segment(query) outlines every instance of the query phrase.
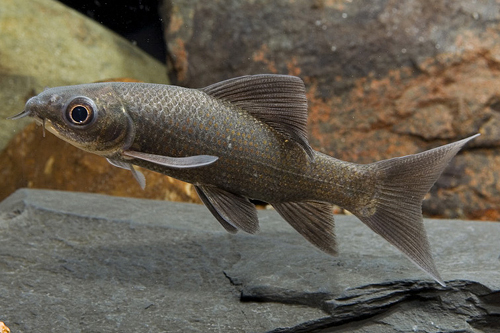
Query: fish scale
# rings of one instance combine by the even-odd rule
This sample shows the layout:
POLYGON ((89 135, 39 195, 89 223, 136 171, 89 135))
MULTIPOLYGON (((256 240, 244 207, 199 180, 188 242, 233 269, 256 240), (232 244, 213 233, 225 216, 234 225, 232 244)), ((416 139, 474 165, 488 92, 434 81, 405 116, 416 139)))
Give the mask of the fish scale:
POLYGON ((79 148, 102 156, 115 166, 130 170, 141 186, 145 186, 144 176, 133 167, 137 165, 192 183, 204 204, 226 230, 233 233, 240 230, 255 234, 259 228, 256 210, 249 198, 269 202, 285 220, 310 242, 326 253, 335 255, 337 246, 334 229, 333 204, 346 208, 373 230, 392 244, 439 283, 445 285, 435 266, 423 224, 421 209, 422 200, 448 163, 463 146, 477 135, 418 154, 395 158, 364 165, 342 161, 313 150, 307 139, 307 103, 304 84, 300 78, 282 75, 253 75, 226 80, 201 89, 192 89, 164 85, 140 83, 100 83, 48 89, 28 101, 25 110, 13 119, 32 116, 54 134, 79 148))
MULTIPOLYGON (((252 178, 251 187, 246 189, 246 195, 266 201, 281 201, 278 192, 286 191, 284 184, 296 189, 299 182, 305 183, 302 178, 309 167, 307 159, 301 148, 290 143, 285 156, 277 157, 285 149, 280 149, 282 138, 270 127, 258 122, 250 115, 241 111, 237 112, 229 109, 227 103, 216 101, 198 91, 199 98, 193 99, 193 91, 186 89, 176 89, 162 92, 162 98, 134 112, 132 107, 129 112, 132 119, 142 119, 136 122, 136 136, 132 149, 162 155, 174 156, 208 154, 216 154, 219 158, 218 163, 203 169, 181 170, 171 170, 170 176, 192 183, 199 184, 206 183, 207 173, 213 179, 212 184, 230 191, 241 182, 252 178), (199 129, 191 133, 182 130, 182 122, 189 118, 192 126, 199 129), (217 118, 218 129, 208 123, 217 118), (196 103, 178 103, 178 100, 197 101, 196 103), (163 128, 165 123, 170 124, 167 130, 163 128), (250 137, 245 144, 243 136, 250 137), (219 170, 225 171, 221 178, 219 170), (267 141, 267 148, 263 145, 263 141, 267 141), (283 171, 284 165, 291 165, 283 171), (265 193, 261 190, 267 184, 265 193), (245 169, 241 170, 241 165, 246 165, 245 169), (159 146, 158 142, 167 143, 159 146), (182 140, 174 139, 182 136, 182 140), (281 190, 274 191, 268 188, 281 190)), ((144 90, 153 91, 157 86, 150 87, 144 86, 137 88, 126 85, 117 85, 115 90, 124 96, 123 102, 126 106, 134 102, 134 95, 143 95, 144 90)), ((160 172, 164 171, 161 166, 156 166, 148 162, 136 161, 138 165, 160 172)), ((300 189, 305 192, 312 188, 301 186, 300 189)))

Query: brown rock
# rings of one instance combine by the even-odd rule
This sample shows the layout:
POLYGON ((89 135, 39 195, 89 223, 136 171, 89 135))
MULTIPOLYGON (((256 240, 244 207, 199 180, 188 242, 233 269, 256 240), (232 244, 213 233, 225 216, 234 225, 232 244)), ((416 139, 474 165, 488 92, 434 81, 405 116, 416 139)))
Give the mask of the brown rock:
POLYGON ((34 124, 30 124, 22 132, 16 135, 0 155, 0 159, 3 163, 0 173, 0 201, 21 187, 92 192, 120 196, 188 202, 200 202, 194 189, 191 185, 145 169, 141 169, 145 176, 147 185, 144 191, 140 188, 129 171, 112 166, 103 158, 96 155, 84 152, 59 139, 50 133, 46 132, 46 137, 42 139, 42 129, 34 124))
POLYGON ((476 139, 451 164, 423 204, 424 213, 435 216, 497 219, 500 215, 498 154, 500 145, 500 24, 500 14, 496 2, 477 2, 448 0, 376 1, 299 1, 279 0, 271 3, 265 0, 209 1, 194 0, 184 1, 171 0, 163 7, 168 45, 171 55, 171 80, 188 87, 201 87, 233 76, 261 73, 275 73, 297 75, 303 78, 306 84, 310 106, 309 126, 311 143, 317 149, 341 159, 362 163, 419 152, 479 132, 483 135, 476 139))
POLYGON ((11 332, 9 328, 2 322, 0 322, 0 333, 9 333, 11 332))

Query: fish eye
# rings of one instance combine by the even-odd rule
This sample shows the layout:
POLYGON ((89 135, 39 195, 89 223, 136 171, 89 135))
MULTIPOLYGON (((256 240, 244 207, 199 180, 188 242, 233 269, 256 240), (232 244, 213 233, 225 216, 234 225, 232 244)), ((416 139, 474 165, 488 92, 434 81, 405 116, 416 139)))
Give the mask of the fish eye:
POLYGON ((66 118, 70 124, 78 126, 82 126, 90 124, 94 119, 96 114, 95 107, 93 102, 87 98, 83 97, 79 97, 72 100, 68 105, 66 109, 66 118))

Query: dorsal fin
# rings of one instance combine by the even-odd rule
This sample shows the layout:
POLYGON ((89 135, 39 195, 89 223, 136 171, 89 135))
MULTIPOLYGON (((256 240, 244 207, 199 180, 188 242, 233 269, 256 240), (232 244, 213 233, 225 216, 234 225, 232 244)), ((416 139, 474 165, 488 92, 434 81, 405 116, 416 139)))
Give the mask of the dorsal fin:
POLYGON ((285 139, 289 139, 300 145, 311 159, 314 155, 307 138, 307 99, 305 93, 305 87, 303 82, 299 77, 284 75, 261 74, 263 75, 257 75, 243 76, 219 82, 201 89, 204 92, 215 98, 227 101, 247 111, 253 116, 274 128, 275 130, 284 135, 285 139))

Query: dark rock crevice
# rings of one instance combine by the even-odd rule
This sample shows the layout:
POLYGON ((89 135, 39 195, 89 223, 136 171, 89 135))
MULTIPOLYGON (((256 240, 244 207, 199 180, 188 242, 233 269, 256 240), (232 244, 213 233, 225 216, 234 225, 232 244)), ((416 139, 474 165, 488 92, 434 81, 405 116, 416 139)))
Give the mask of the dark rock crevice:
MULTIPOLYGON (((450 317, 457 321, 457 317, 468 323, 470 327, 457 330, 450 328, 443 327, 440 332, 473 332, 473 329, 481 329, 485 332, 492 332, 500 326, 497 320, 500 314, 497 309, 491 307, 492 302, 497 308, 500 301, 498 294, 480 283, 459 280, 448 282, 448 287, 442 287, 434 284, 410 281, 396 281, 388 283, 375 285, 368 285, 347 290, 343 296, 332 299, 333 295, 321 294, 284 293, 266 287, 243 289, 242 301, 277 302, 288 304, 296 304, 320 307, 331 315, 329 316, 293 327, 276 329, 270 332, 330 332, 332 327, 341 330, 370 318, 382 323, 385 315, 397 312, 407 306, 415 308, 428 308, 438 313, 440 318, 450 317)), ((401 332, 404 331, 387 323, 387 332, 401 332)), ((452 324, 453 320, 447 323, 452 324)))

